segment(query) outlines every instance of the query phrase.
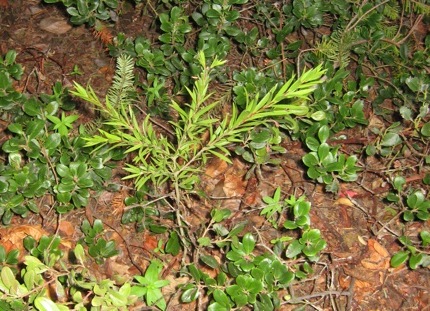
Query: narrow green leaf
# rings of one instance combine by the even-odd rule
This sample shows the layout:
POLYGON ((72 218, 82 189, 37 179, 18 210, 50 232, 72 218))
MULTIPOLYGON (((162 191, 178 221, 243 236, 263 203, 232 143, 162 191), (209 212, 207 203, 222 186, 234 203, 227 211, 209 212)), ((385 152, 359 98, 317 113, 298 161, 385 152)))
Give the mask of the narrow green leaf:
POLYGON ((219 264, 213 256, 205 255, 201 255, 200 258, 206 265, 214 269, 218 269, 219 268, 219 264))

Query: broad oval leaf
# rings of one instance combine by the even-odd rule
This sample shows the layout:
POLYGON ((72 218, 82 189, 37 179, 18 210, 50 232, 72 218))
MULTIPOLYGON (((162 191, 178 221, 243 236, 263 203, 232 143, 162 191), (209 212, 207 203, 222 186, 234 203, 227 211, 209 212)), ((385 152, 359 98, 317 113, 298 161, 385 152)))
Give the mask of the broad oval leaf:
POLYGON ((286 257, 289 258, 293 258, 295 257, 302 252, 302 250, 304 247, 304 245, 300 244, 298 240, 295 240, 289 245, 286 251, 286 257))
POLYGON ((242 241, 244 251, 247 255, 251 253, 254 249, 255 245, 255 240, 254 236, 250 233, 246 233, 243 238, 242 241))
POLYGON ((426 137, 429 137, 430 135, 430 122, 428 122, 424 124, 421 129, 421 134, 426 137))
POLYGON ((399 135, 399 134, 391 132, 390 132, 383 136, 383 137, 381 141, 381 146, 390 147, 396 146, 397 145, 401 143, 402 141, 399 135))
POLYGON ((406 251, 401 251, 393 255, 393 256, 390 261, 391 266, 395 268, 398 267, 407 261, 408 257, 409 259, 410 252, 406 251))
POLYGON ((35 307, 40 311, 61 311, 53 301, 46 297, 37 297, 34 302, 35 307))
POLYGON ((219 264, 213 256, 205 255, 201 255, 200 258, 206 265, 214 269, 217 269, 219 266, 219 264))
POLYGON ((193 287, 184 291, 182 295, 181 296, 181 301, 187 303, 194 301, 200 296, 200 293, 197 287, 193 287))
POLYGON ((310 136, 306 138, 306 144, 308 148, 312 151, 316 152, 317 151, 320 144, 320 143, 317 139, 312 136, 310 136))
POLYGON ((174 231, 171 234, 169 239, 167 243, 166 244, 165 251, 168 253, 173 255, 174 256, 178 255, 180 250, 180 243, 178 234, 174 231))
POLYGON ((318 136, 321 143, 322 143, 326 142, 329 137, 330 133, 329 127, 327 125, 323 125, 319 130, 318 132, 318 136))

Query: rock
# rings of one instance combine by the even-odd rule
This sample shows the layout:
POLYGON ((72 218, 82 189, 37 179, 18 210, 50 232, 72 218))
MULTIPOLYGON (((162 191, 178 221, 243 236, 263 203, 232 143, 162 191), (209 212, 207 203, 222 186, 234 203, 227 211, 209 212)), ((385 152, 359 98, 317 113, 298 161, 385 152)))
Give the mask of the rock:
POLYGON ((72 27, 64 18, 52 17, 48 17, 46 18, 45 18, 39 23, 39 27, 43 30, 54 34, 63 34, 70 30, 72 27))

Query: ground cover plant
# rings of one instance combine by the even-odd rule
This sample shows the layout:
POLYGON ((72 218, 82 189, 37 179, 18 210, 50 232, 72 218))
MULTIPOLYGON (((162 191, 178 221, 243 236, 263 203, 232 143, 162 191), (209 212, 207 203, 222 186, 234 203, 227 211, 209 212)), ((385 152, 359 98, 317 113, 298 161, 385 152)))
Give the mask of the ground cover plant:
MULTIPOLYGON (((169 1, 45 0, 31 6, 28 14, 54 9, 61 17, 65 32, 88 32, 93 45, 107 60, 97 73, 88 74, 91 70, 76 57, 67 67, 48 49, 1 45, 0 68, 0 214, 2 225, 0 252, 0 306, 2 310, 125 310, 153 309, 238 310, 372 309, 382 302, 385 309, 424 308, 428 302, 430 254, 429 144, 430 130, 429 103, 430 37, 428 30, 430 6, 423 1, 368 1, 364 2, 301 0, 282 2, 237 0, 169 1), (403 272, 405 285, 395 289, 386 285, 403 272), (48 71, 60 67, 59 79, 49 84, 48 71), (367 290, 386 286, 390 295, 374 295, 367 290), (36 64, 29 72, 27 55, 36 64), (102 85, 95 82, 104 73, 102 85)), ((21 4, 2 1, 7 17, 13 17, 21 4)))

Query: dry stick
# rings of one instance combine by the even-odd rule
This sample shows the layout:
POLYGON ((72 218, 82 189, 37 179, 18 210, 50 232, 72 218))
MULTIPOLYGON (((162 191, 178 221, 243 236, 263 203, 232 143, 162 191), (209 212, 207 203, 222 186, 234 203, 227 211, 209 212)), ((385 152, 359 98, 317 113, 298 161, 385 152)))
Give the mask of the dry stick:
POLYGON ((399 214, 398 214, 389 221, 388 222, 384 224, 380 221, 376 219, 377 218, 373 216, 368 213, 357 201, 353 199, 349 196, 346 197, 353 203, 354 207, 358 208, 361 212, 362 211, 365 215, 370 216, 374 221, 383 227, 379 229, 377 233, 373 233, 376 235, 374 236, 378 236, 381 231, 385 229, 386 230, 397 237, 401 236, 401 234, 399 233, 394 232, 392 229, 388 228, 388 225, 393 221, 398 218, 399 214))
POLYGON ((403 138, 404 142, 412 153, 416 155, 424 158, 428 156, 428 152, 422 153, 415 149, 409 141, 408 141, 406 136, 402 134, 399 135, 403 138))
POLYGON ((305 301, 306 300, 315 298, 322 297, 329 295, 344 296, 352 296, 352 294, 350 291, 344 292, 346 291, 323 291, 323 292, 311 294, 291 299, 284 303, 282 304, 293 304, 305 301))
MULTIPOLYGON (((335 276, 334 275, 334 270, 332 269, 330 269, 330 277, 331 278, 327 277, 327 283, 328 288, 335 288, 334 283, 335 276)), ((338 306, 335 300, 334 299, 333 295, 330 295, 330 300, 333 310, 336 311, 338 310, 338 306)), ((328 270, 327 273, 328 275, 328 270)))
POLYGON ((399 46, 406 41, 406 39, 410 36, 421 21, 423 17, 422 13, 420 16, 419 14, 417 18, 414 23, 414 24, 409 31, 405 37, 403 38, 398 42, 397 43, 399 46))
MULTIPOLYGON (((150 122, 161 128, 167 132, 171 137, 176 137, 175 133, 169 128, 165 125, 160 122, 159 122, 150 116, 150 122)), ((136 104, 137 109, 146 117, 148 114, 148 113, 138 106, 136 104)))
POLYGON ((171 192, 167 194, 156 198, 143 204, 139 203, 134 204, 127 206, 124 207, 124 211, 126 211, 133 208, 137 207, 141 207, 143 208, 151 205, 161 200, 168 198, 172 196, 173 192, 171 192))
MULTIPOLYGON (((361 16, 357 15, 352 19, 351 20, 345 29, 345 32, 349 31, 356 27, 364 18, 365 17, 380 6, 381 6, 390 1, 391 0, 386 0, 376 5, 367 11, 362 15, 361 16)), ((364 1, 361 7, 363 7, 366 3, 368 1, 364 1)))
POLYGON ((142 276, 146 272, 135 262, 132 256, 132 254, 129 248, 128 242, 127 241, 118 230, 106 222, 102 222, 111 229, 114 230, 123 241, 127 251, 128 255, 129 258, 132 264, 138 269, 142 276))

